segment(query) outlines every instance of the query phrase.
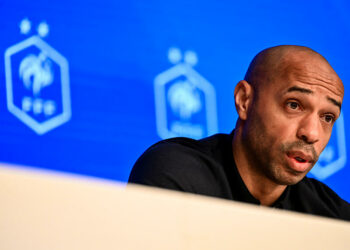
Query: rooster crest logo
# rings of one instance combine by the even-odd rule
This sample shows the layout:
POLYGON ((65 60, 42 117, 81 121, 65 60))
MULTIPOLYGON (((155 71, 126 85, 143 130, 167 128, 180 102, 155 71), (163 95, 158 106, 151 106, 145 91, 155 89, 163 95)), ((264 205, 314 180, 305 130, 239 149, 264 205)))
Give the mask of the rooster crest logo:
POLYGON ((196 53, 193 51, 186 51, 183 53, 177 48, 173 47, 168 50, 168 59, 174 66, 156 76, 154 82, 157 131, 159 136, 164 139, 177 136, 184 136, 198 139, 213 134, 217 132, 217 125, 216 104, 215 89, 208 81, 193 69, 193 66, 197 64, 198 60, 196 53))
POLYGON ((169 89, 168 95, 168 99, 173 110, 177 114, 184 119, 189 119, 192 115, 200 110, 202 106, 199 93, 191 83, 187 81, 179 81, 172 85, 169 89))
MULTIPOLYGON (((49 34, 49 25, 45 22, 41 22, 37 27, 37 34, 34 35, 8 48, 5 52, 5 68, 6 84, 7 106, 9 111, 38 134, 41 135, 57 127, 66 122, 70 119, 71 115, 68 64, 67 59, 58 52, 42 39, 49 34)), ((20 32, 25 35, 29 34, 32 28, 32 23, 27 19, 23 19, 20 23, 20 32)))
POLYGON ((49 86, 53 81, 53 72, 51 69, 51 61, 43 54, 45 53, 40 53, 38 57, 33 54, 31 54, 24 58, 20 64, 19 71, 20 77, 22 78, 24 85, 27 89, 32 89, 34 97, 40 95, 40 90, 44 87, 49 86))

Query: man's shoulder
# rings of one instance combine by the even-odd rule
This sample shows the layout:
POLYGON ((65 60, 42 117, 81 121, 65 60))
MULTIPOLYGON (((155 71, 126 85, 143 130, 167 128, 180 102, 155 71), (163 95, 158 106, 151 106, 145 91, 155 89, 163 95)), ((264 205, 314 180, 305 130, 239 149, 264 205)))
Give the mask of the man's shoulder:
POLYGON ((308 204, 309 207, 315 207, 316 209, 325 213, 330 212, 330 217, 340 218, 343 219, 350 220, 350 204, 346 201, 339 197, 337 193, 330 188, 329 186, 322 182, 313 178, 305 177, 301 182, 296 185, 295 186, 301 196, 301 193, 308 204))
POLYGON ((193 139, 185 137, 176 137, 163 140, 158 142, 151 146, 148 150, 150 150, 157 149, 157 150, 165 148, 174 147, 177 149, 185 149, 183 150, 190 149, 197 150, 201 152, 208 152, 214 148, 218 146, 224 141, 228 139, 231 136, 228 134, 214 134, 214 135, 201 139, 193 139))
POLYGON ((195 192, 197 188, 207 185, 207 182, 213 181, 215 169, 220 158, 217 154, 229 139, 231 135, 223 134, 215 134, 215 135, 199 140, 181 137, 174 138, 163 140, 149 147, 139 158, 134 165, 129 178, 129 182, 185 191, 190 192, 195 192))
POLYGON ((213 155, 218 150, 222 150, 222 147, 224 147, 224 143, 229 139, 230 135, 226 134, 216 134, 199 140, 183 137, 177 137, 164 140, 158 142, 149 147, 143 154, 140 158, 148 155, 152 155, 152 158, 158 160, 158 158, 165 159, 169 159, 177 161, 180 157, 193 158, 197 158, 198 160, 198 155, 209 156, 213 155))

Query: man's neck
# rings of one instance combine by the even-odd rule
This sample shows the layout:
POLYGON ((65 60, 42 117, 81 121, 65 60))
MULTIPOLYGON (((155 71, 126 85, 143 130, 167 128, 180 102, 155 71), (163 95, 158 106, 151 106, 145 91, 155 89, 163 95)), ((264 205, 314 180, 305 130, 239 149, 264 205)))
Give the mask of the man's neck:
POLYGON ((235 130, 235 134, 232 141, 233 147, 233 154, 236 165, 239 173, 244 183, 249 191, 254 197, 260 201, 261 205, 270 206, 282 195, 287 186, 285 185, 280 185, 275 183, 266 176, 259 171, 257 171, 257 166, 253 166, 253 163, 249 160, 249 156, 246 150, 245 151, 242 142, 241 144, 241 139, 240 134, 237 134, 235 130))

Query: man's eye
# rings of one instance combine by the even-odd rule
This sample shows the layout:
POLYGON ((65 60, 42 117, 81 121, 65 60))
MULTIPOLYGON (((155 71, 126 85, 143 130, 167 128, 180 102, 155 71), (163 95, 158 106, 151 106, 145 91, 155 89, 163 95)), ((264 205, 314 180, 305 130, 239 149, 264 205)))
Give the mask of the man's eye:
POLYGON ((335 120, 334 116, 330 115, 326 115, 325 114, 324 119, 327 123, 333 123, 335 120))
POLYGON ((287 107, 288 107, 295 110, 296 109, 300 108, 300 106, 297 102, 291 101, 287 103, 287 107))

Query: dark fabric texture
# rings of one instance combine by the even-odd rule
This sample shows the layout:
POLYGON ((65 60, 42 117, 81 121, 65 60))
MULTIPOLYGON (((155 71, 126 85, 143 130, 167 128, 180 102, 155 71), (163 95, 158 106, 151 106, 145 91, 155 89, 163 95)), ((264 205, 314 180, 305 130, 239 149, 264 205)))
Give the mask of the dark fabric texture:
MULTIPOLYGON (((222 134, 217 134, 210 137, 199 140, 195 140, 187 138, 174 138, 158 142, 149 148, 136 162, 131 172, 129 179, 129 183, 133 183, 146 185, 203 195, 249 203, 258 205, 261 203, 251 195, 240 176, 236 167, 232 152, 232 135, 222 134)), ((305 213, 341 219, 350 221, 350 204, 340 198, 337 194, 324 184, 314 179, 305 177, 302 181, 294 185, 288 186, 284 192, 272 207, 305 213)))

